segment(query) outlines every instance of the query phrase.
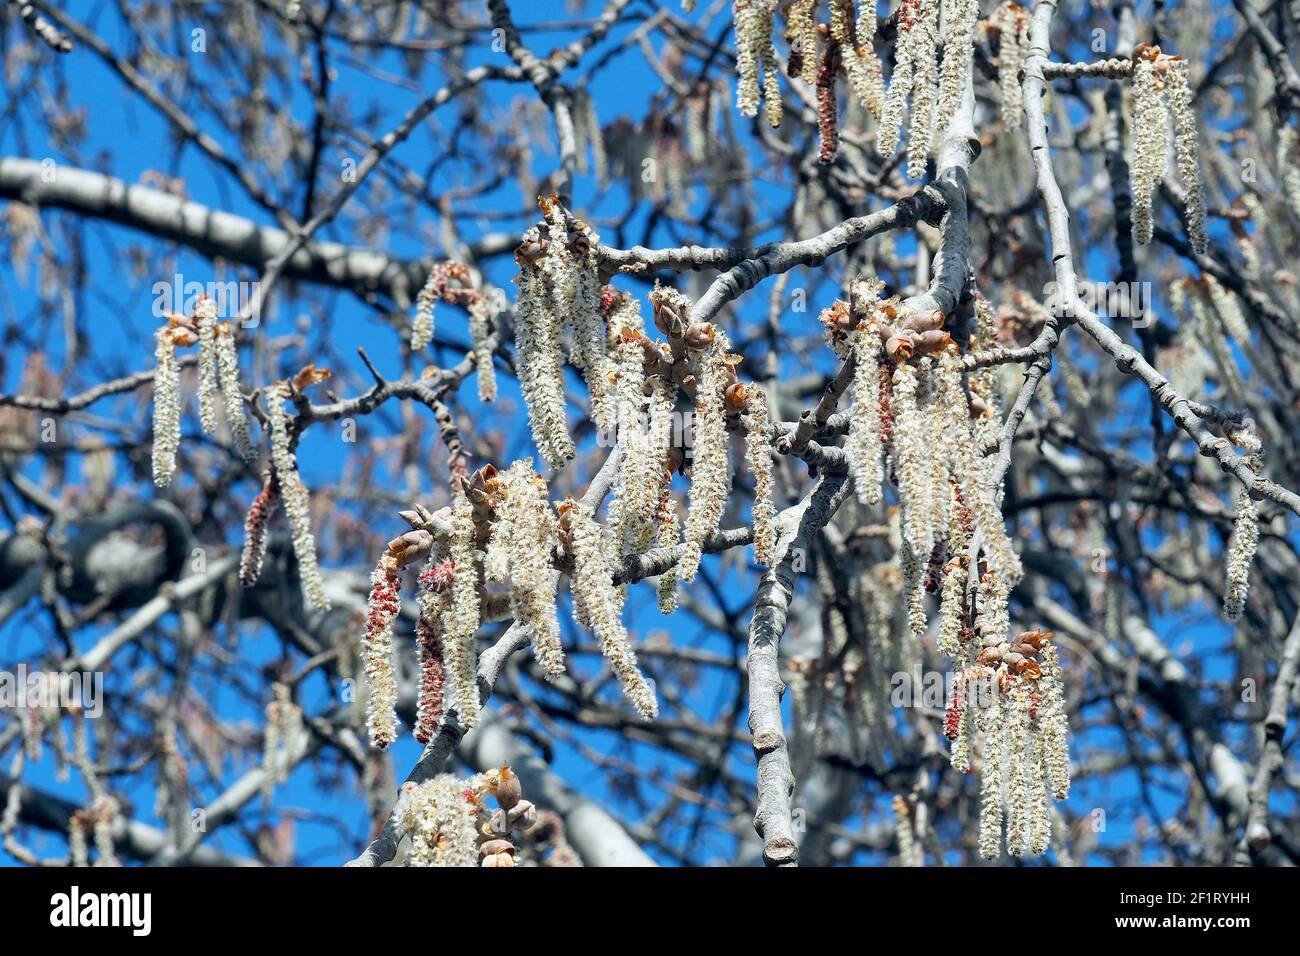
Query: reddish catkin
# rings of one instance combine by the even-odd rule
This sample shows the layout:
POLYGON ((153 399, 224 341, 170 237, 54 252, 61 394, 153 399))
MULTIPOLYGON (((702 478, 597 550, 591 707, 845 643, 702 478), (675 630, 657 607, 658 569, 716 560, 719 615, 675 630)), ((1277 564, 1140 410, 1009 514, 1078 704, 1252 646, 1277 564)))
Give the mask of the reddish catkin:
POLYGON ((381 750, 385 749, 395 740, 397 720, 395 710, 397 689, 394 677, 394 655, 392 625, 400 610, 400 572, 395 561, 386 553, 373 572, 363 644, 364 665, 368 683, 367 722, 372 745, 381 750))
POLYGON ((961 727, 961 723, 966 704, 964 682, 964 678, 955 682, 952 695, 945 716, 945 727, 944 732, 947 739, 952 742, 958 737, 961 727))
POLYGON ((251 504, 245 520, 245 539, 240 566, 240 582, 243 587, 250 587, 256 583, 260 576, 266 551, 268 522, 278 506, 280 495, 279 485, 273 474, 268 473, 263 486, 251 504))
POLYGON ((435 624, 422 614, 417 624, 417 649, 420 674, 420 683, 417 706, 417 720, 413 735, 422 744, 427 744, 436 732, 444 712, 444 694, 445 673, 442 644, 435 624))
POLYGON ((417 651, 420 680, 414 736, 422 744, 427 744, 436 732, 445 711, 444 695, 445 667, 441 637, 438 632, 440 613, 449 593, 454 570, 453 562, 449 560, 430 564, 419 575, 421 614, 416 627, 417 651))
POLYGON ((826 164, 832 163, 838 150, 838 107, 836 95, 836 75, 838 71, 839 55, 839 44, 831 41, 825 49, 816 79, 817 104, 820 138, 819 163, 826 164))

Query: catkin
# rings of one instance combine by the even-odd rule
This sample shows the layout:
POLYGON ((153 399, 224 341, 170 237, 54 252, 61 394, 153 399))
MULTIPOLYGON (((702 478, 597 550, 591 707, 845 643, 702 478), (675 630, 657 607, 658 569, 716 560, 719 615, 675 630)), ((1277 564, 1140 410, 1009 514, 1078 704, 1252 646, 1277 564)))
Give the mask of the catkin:
POLYGON ((216 337, 216 322, 217 310, 215 301, 206 295, 199 298, 193 311, 199 338, 199 374, 198 391, 200 424, 204 433, 216 432, 216 402, 219 385, 219 377, 216 337))
POLYGON ((717 530, 725 507, 730 485, 730 467, 725 417, 725 397, 727 337, 718 329, 713 340, 700 358, 701 368, 694 421, 690 495, 685 530, 686 549, 678 565, 678 578, 689 582, 696 576, 704 545, 717 530))
POLYGON ((574 571, 572 585, 575 615, 579 623, 589 627, 601 642, 602 650, 625 695, 644 719, 654 719, 658 713, 658 704, 653 691, 640 670, 629 636, 621 620, 622 604, 618 590, 613 584, 609 553, 600 525, 595 520, 589 507, 578 500, 567 499, 562 506, 571 530, 574 571))
POLYGON ((539 201, 546 219, 526 232, 515 256, 521 270, 515 281, 519 288, 516 331, 521 389, 527 404, 535 442, 550 467, 561 468, 574 454, 574 445, 566 424, 563 367, 561 343, 566 327, 572 331, 571 363, 582 373, 590 397, 592 418, 600 429, 611 428, 615 404, 610 392, 611 374, 608 337, 601 307, 602 298, 597 253, 598 237, 583 221, 573 218, 554 196, 539 201))
POLYGON ((756 117, 760 100, 759 70, 760 66, 760 52, 757 48, 763 14, 758 0, 733 0, 733 18, 737 56, 738 81, 737 86, 737 108, 744 117, 756 117))
POLYGON ((933 547, 934 531, 930 523, 932 512, 928 498, 932 480, 929 451, 933 438, 926 433, 924 415, 918 399, 919 382, 916 365, 905 363, 895 368, 891 403, 894 419, 892 436, 900 499, 902 503, 903 535, 913 553, 918 556, 928 555, 933 547))
POLYGON ((843 47, 847 75, 852 89, 877 122, 881 121, 885 100, 885 88, 882 65, 874 49, 873 40, 876 31, 875 10, 870 4, 864 3, 859 10, 853 37, 843 47))
POLYGON ((443 774, 422 783, 408 783, 404 785, 395 812, 404 830, 411 835, 406 864, 413 867, 468 867, 477 865, 477 802, 472 788, 451 774, 443 774))
POLYGON ((1005 2, 993 15, 991 22, 999 31, 998 77, 1001 94, 1001 117, 1004 124, 1009 127, 1018 128, 1024 121, 1023 91, 1019 77, 1028 47, 1027 31, 1028 17, 1019 5, 1005 2))
POLYGON ((256 583, 260 576, 266 552, 269 520, 278 506, 280 499, 279 485, 273 473, 267 472, 263 486, 254 499, 245 518, 245 539, 241 557, 239 576, 242 587, 250 587, 256 583))
POLYGON ((169 328, 158 330, 155 356, 153 445, 152 450, 152 471, 154 484, 160 488, 168 485, 174 476, 181 435, 180 425, 182 405, 180 394, 180 367, 176 357, 175 348, 169 328))
POLYGON ((850 334, 856 365, 850 387, 852 403, 849 413, 849 434, 845 445, 857 498, 864 506, 878 505, 882 498, 883 471, 882 420, 880 402, 881 382, 885 373, 880 364, 879 338, 871 327, 861 325, 850 334))
POLYGON ((400 610, 400 571, 394 558, 386 551, 371 575, 371 586, 362 650, 367 686, 367 726, 372 745, 382 751, 396 740, 398 721, 396 712, 397 688, 395 677, 396 665, 392 626, 400 610))
POLYGON ((1148 59, 1140 59, 1132 73, 1134 158, 1130 169, 1133 201, 1133 237, 1138 244, 1146 244, 1151 241, 1153 229, 1153 196, 1165 169, 1168 140, 1162 90, 1158 84, 1153 63, 1148 59))
POLYGON ((912 88, 911 121, 908 136, 908 177, 917 180, 924 176, 932 139, 935 134, 935 106, 937 90, 937 25, 940 0, 922 0, 919 15, 907 37, 914 46, 914 76, 912 88))
POLYGON ((497 387, 490 336, 492 324, 492 294, 480 294, 473 298, 468 306, 471 341, 474 352, 474 360, 479 400, 486 403, 495 402, 497 395, 497 387))
POLYGON ((748 411, 744 417, 745 431, 745 461, 755 485, 752 515, 754 531, 754 554, 757 564, 770 567, 775 541, 773 491, 773 467, 769 439, 771 426, 765 393, 759 387, 751 387, 748 411))
POLYGON ((294 454, 290 446, 289 425, 284 405, 290 394, 290 385, 281 381, 272 384, 266 391, 267 414, 271 432, 271 457, 286 515, 290 524, 294 552, 297 560, 303 593, 311 604, 318 610, 329 610, 330 604, 325 594, 317 558, 315 540, 311 530, 309 493, 300 476, 294 454))
POLYGON ((440 287, 444 279, 437 265, 431 270, 423 286, 417 296, 416 313, 411 327, 410 347, 413 352, 419 352, 426 348, 434 338, 435 324, 435 308, 440 295, 440 287))
POLYGON ((1224 613, 1229 620, 1238 621, 1243 614, 1249 590, 1249 572, 1259 540, 1257 511, 1248 493, 1244 489, 1238 493, 1236 504, 1236 517, 1226 559, 1226 579, 1224 599, 1224 613))
POLYGON ((441 635, 439 631, 450 596, 450 589, 453 578, 453 567, 449 560, 440 561, 433 558, 419 576, 418 602, 421 609, 416 628, 417 658, 420 675, 420 685, 417 700, 417 718, 413 733, 418 742, 426 744, 433 738, 444 715, 445 658, 441 635))
POLYGON ((511 584, 511 606, 513 617, 528 629, 537 661, 549 679, 558 677, 565 671, 565 661, 557 622, 556 601, 557 576, 551 568, 550 557, 558 542, 557 523, 548 502, 546 483, 532 469, 532 459, 526 459, 512 464, 502 477, 502 498, 495 511, 498 518, 505 517, 505 524, 493 526, 492 538, 505 553, 505 563, 511 584))
POLYGON ((536 272, 525 270, 515 280, 520 288, 515 329, 520 385, 528 411, 535 442, 546 462, 553 468, 562 467, 576 452, 566 422, 562 351, 560 347, 562 329, 552 310, 547 307, 544 279, 536 272))
POLYGON ((458 492, 452 510, 449 555, 453 565, 450 600, 445 611, 443 625, 445 662, 461 727, 468 729, 477 723, 480 708, 474 640, 480 621, 479 568, 476 557, 473 507, 463 492, 458 492))
POLYGON ((945 27, 943 60, 940 73, 938 97, 935 109, 935 136, 942 136, 959 106, 964 83, 970 70, 974 52, 974 35, 980 12, 978 0, 944 0, 945 27))
POLYGON ((1165 78, 1169 107, 1174 123, 1174 146, 1179 173, 1186 191, 1184 206, 1187 232, 1191 247, 1196 254, 1205 254, 1208 242, 1205 225, 1206 211, 1199 162, 1199 138, 1192 91, 1188 82, 1186 61, 1178 59, 1168 60, 1165 78))
POLYGON ((244 398, 239 382, 238 354, 235 339, 234 325, 224 323, 216 329, 216 348, 218 369, 226 416, 236 448, 245 462, 252 462, 256 457, 249 430, 244 398))
POLYGON ((1003 723, 1001 705, 995 701, 991 706, 976 709, 976 722, 983 741, 983 758, 981 768, 981 801, 978 836, 978 849, 981 857, 991 860, 997 857, 1000 849, 1003 812, 1002 782, 1004 769, 1003 753, 1005 728, 1003 723))

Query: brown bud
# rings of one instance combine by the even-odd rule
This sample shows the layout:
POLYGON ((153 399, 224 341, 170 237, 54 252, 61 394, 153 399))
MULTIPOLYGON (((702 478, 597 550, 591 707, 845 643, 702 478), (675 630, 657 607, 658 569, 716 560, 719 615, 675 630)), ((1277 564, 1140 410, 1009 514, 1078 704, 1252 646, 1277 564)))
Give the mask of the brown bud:
POLYGON ((501 768, 498 781, 495 786, 493 791, 500 806, 508 811, 518 803, 521 797, 521 786, 518 777, 507 764, 501 768))
POLYGON ((725 393, 725 401, 727 412, 738 413, 746 408, 750 400, 749 388, 744 384, 737 382, 727 387, 725 393))
POLYGON ((489 463, 471 474, 466 485, 466 495, 473 505, 480 506, 489 504, 490 490, 489 483, 498 475, 495 467, 489 463))
POLYGON ((1024 632, 1017 636, 1016 641, 1029 644, 1036 651, 1040 650, 1044 644, 1048 642, 1052 637, 1055 632, 1049 631, 1044 631, 1040 629, 1036 629, 1024 632))
POLYGON ((841 300, 837 300, 828 311, 828 317, 835 327, 846 332, 853 326, 853 319, 849 305, 841 300))
POLYGON ((933 329, 919 333, 916 344, 918 351, 922 354, 938 354, 954 344, 952 337, 947 331, 940 329, 933 329))
POLYGON ((537 811, 534 804, 526 800, 520 800, 513 809, 509 811, 508 818, 511 826, 523 830, 529 830, 537 821, 537 811))
POLYGON ((890 359, 896 362, 904 362, 911 358, 916 351, 915 332, 905 332, 904 333, 892 335, 886 343, 886 351, 890 359))
POLYGON ((300 392, 312 385, 325 381, 331 377, 331 373, 328 369, 319 368, 313 363, 309 363, 295 375, 292 383, 295 390, 300 392))
POLYGON ((714 341, 716 334, 714 327, 709 323, 694 323, 687 328, 684 337, 689 346, 696 349, 704 349, 714 341))
POLYGON ((656 290, 659 294, 651 294, 654 322, 656 327, 660 332, 673 338, 679 338, 685 333, 685 321, 682 312, 682 303, 676 297, 671 303, 667 298, 675 293, 670 289, 666 290, 656 290))
POLYGON ((539 260, 545 255, 546 247, 546 241, 539 236, 532 236, 525 239, 515 250, 515 257, 517 264, 521 267, 532 264, 539 260))
POLYGON ((555 509, 557 514, 558 534, 561 550, 566 553, 570 553, 572 549, 573 531, 571 520, 571 513, 576 506, 573 501, 567 499, 556 504, 555 509))
POLYGON ((1016 671, 1023 676, 1032 680, 1038 680, 1041 676, 1041 670, 1038 664, 1032 660, 1025 659, 1018 662, 1015 666, 1016 671))
POLYGON ((405 567, 414 562, 425 557, 431 552, 433 544, 433 536, 428 530, 411 530, 388 542, 387 550, 395 558, 397 568, 405 567))
POLYGON ((570 230, 569 237, 569 249, 577 257, 586 257, 590 252, 592 247, 591 242, 590 235, 584 230, 570 230))
POLYGON ((182 327, 167 328, 160 333, 160 337, 174 347, 188 347, 198 343, 198 336, 196 332, 188 328, 182 327))
POLYGON ((936 309, 929 312, 914 311, 907 315, 902 323, 902 329, 923 332, 940 329, 944 322, 944 313, 940 310, 936 309))

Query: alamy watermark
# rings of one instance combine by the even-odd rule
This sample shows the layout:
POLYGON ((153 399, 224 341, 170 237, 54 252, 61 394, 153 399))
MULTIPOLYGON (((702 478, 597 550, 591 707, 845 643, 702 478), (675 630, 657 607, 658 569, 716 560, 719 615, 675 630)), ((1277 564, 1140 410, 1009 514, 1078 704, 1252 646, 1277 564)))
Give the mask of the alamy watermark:
POLYGON ((891 687, 890 706, 897 708, 923 708, 933 710, 945 709, 960 693, 961 699, 981 709, 991 706, 997 699, 992 672, 985 669, 973 674, 917 669, 913 671, 899 671, 892 674, 890 680, 891 687))
MULTIPOLYGON (((1076 283, 1077 301, 1084 309, 1109 318, 1128 320, 1137 328, 1144 328, 1154 321, 1152 282, 1104 282, 1081 280, 1076 283)), ((1046 304, 1057 316, 1064 317, 1067 313, 1055 282, 1049 282, 1044 289, 1046 304)))
POLYGON ((0 709, 15 709, 24 708, 43 709, 56 706, 63 710, 79 710, 86 718, 97 718, 103 714, 103 672, 28 671, 26 665, 20 664, 15 672, 0 670, 0 709))
POLYGON ((150 289, 154 297, 152 309, 154 316, 161 319, 171 313, 190 316, 198 299, 206 294, 216 305, 216 317, 220 320, 238 320, 242 328, 256 328, 260 323, 261 302, 260 281, 203 282, 186 280, 182 273, 175 273, 171 279, 156 281, 150 289))
MULTIPOLYGON (((612 447, 617 443, 619 432, 647 434, 651 425, 651 418, 648 412, 639 411, 629 414, 618 413, 610 425, 598 428, 596 436, 598 447, 612 447)), ((693 449, 696 414, 694 410, 676 411, 670 413, 670 425, 669 446, 682 450, 689 461, 693 449)))

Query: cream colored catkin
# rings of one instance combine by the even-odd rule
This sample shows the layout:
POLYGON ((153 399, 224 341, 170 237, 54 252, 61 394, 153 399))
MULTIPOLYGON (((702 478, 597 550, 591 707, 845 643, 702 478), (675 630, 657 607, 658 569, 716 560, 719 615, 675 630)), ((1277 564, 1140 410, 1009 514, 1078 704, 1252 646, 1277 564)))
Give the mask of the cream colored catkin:
POLYGON ((653 691, 639 668, 629 635, 621 620, 622 603, 618 588, 613 585, 610 555, 601 527, 596 521, 589 506, 578 500, 568 499, 563 505, 571 529, 574 570, 572 584, 575 618, 594 632, 601 643, 602 651, 624 694, 644 719, 654 719, 658 713, 658 704, 653 691))
POLYGON ((1250 566, 1259 542, 1258 513, 1248 492, 1243 489, 1238 493, 1236 501, 1236 516, 1226 558, 1226 579, 1224 599, 1224 614, 1230 620, 1235 621, 1240 619, 1244 611, 1250 584, 1249 579, 1250 566))
POLYGON ((937 93, 937 52, 939 0, 921 0, 920 12, 907 38, 914 44, 914 76, 912 88, 911 121, 908 136, 908 178, 918 179, 925 175, 927 162, 935 132, 935 109, 937 93))
POLYGON ((160 488, 169 485, 175 473, 177 453, 180 445, 182 401, 180 391, 180 367, 176 357, 175 346, 167 328, 158 330, 155 355, 153 440, 152 451, 152 472, 154 484, 160 488))
POLYGON ((422 783, 408 783, 403 786, 395 812, 410 840, 406 863, 413 867, 471 867, 476 865, 478 855, 475 805, 467 793, 475 788, 451 774, 442 774, 422 783))
POLYGON ((1174 125, 1174 143, 1177 165, 1186 193, 1184 205, 1189 242, 1195 254, 1205 254, 1208 243, 1205 223, 1206 211, 1199 161, 1199 136, 1194 104, 1193 92, 1188 82, 1186 61, 1179 59, 1167 60, 1165 76, 1167 98, 1174 125))
POLYGON ((759 565, 766 567, 771 565, 775 543, 773 488, 773 465, 770 444, 771 425, 766 395, 760 387, 751 386, 748 408, 743 418, 745 429, 745 455, 746 465, 754 481, 754 497, 752 511, 754 534, 754 558, 759 565))
POLYGON ((1133 203, 1133 237, 1138 244, 1149 244, 1153 233, 1153 197, 1165 169, 1168 139, 1166 117, 1163 101, 1163 92, 1158 83, 1153 64, 1149 59, 1140 59, 1132 73, 1134 159, 1130 169, 1133 203))
POLYGON ((574 444, 567 425, 561 345, 563 330, 548 302, 544 278, 535 270, 524 269, 515 280, 519 287, 515 332, 520 386, 527 407, 535 443, 546 462, 553 468, 563 467, 575 454, 574 444))
POLYGON ((883 477, 882 416, 880 402, 882 379, 886 373, 880 362, 880 341, 873 328, 860 326, 850 334, 856 365, 850 387, 852 402, 849 412, 849 431, 845 447, 858 501, 869 507, 877 505, 882 501, 883 477))
POLYGON ((300 476, 289 433, 289 420, 283 404, 291 396, 288 382, 279 381, 269 386, 265 394, 268 418, 271 434, 271 456, 284 510, 290 524, 293 545, 304 595, 312 606, 319 610, 328 610, 331 604, 325 594, 317 558, 315 539, 311 530, 309 493, 300 476))
POLYGON ((700 360, 701 369, 694 420, 690 494, 685 531, 686 549, 678 565, 678 578, 689 582, 696 577, 705 544, 718 529, 730 489, 730 466, 725 417, 725 397, 727 337, 718 329, 713 341, 705 350, 700 360))
POLYGON ((497 386, 493 356, 493 344, 490 337, 493 320, 493 303, 498 290, 490 290, 485 294, 476 295, 468 306, 470 336, 473 350, 478 399, 482 402, 489 403, 495 402, 497 395, 497 386))
POLYGON ((452 531, 449 542, 449 557, 454 562, 450 599, 447 603, 442 624, 446 668, 460 725, 468 730, 477 723, 480 707, 476 668, 475 636, 480 623, 479 567, 476 552, 473 508, 463 491, 458 491, 453 504, 451 520, 452 531))
POLYGON ((217 310, 215 301, 206 295, 200 297, 194 308, 194 315, 199 341, 198 391, 200 424, 204 433, 214 433, 217 427, 216 406, 220 378, 219 374, 216 338, 216 324, 217 310))
POLYGON ((233 323, 224 323, 216 329, 216 342, 217 362, 227 421, 236 448, 245 462, 255 461, 257 454, 251 439, 248 421, 245 411, 245 400, 239 381, 238 354, 233 323))

